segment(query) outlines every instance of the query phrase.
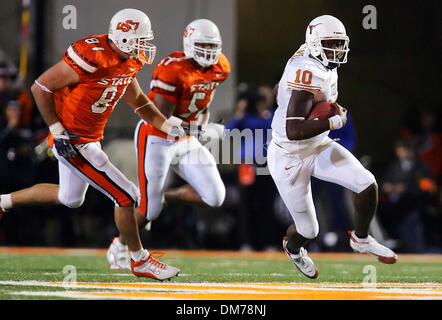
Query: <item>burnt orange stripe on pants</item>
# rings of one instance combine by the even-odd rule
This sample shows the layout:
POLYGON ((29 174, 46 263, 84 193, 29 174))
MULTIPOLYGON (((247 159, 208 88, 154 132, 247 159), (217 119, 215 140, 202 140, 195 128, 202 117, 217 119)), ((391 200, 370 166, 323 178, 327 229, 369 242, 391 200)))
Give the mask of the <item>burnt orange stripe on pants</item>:
POLYGON ((89 179, 97 185, 108 193, 119 206, 124 207, 129 206, 135 202, 134 199, 111 179, 107 175, 106 173, 98 170, 81 155, 77 149, 77 156, 68 159, 67 161, 78 170, 82 173, 89 179))
POLYGON ((147 142, 148 136, 146 130, 147 126, 145 123, 141 123, 139 127, 137 138, 138 172, 138 177, 141 196, 140 204, 139 209, 142 214, 146 217, 147 213, 147 177, 146 179, 144 164, 145 166, 145 157, 147 146, 147 142))

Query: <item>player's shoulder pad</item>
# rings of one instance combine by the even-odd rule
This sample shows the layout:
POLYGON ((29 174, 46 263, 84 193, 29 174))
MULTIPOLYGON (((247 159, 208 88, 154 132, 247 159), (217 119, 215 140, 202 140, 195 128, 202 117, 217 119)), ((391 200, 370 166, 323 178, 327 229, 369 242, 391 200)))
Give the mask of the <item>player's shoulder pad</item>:
POLYGON ((152 75, 152 79, 150 85, 151 90, 157 91, 160 90, 164 94, 169 94, 175 92, 177 86, 179 86, 181 82, 181 76, 185 71, 187 67, 189 60, 183 53, 178 51, 170 54, 159 61, 155 67, 152 75))
POLYGON ((109 64, 111 64, 113 59, 115 59, 115 54, 112 54, 111 50, 107 42, 107 35, 92 35, 74 42, 70 45, 66 51, 65 56, 69 63, 78 69, 86 73, 94 73, 100 66, 105 67, 109 64))
POLYGON ((187 58, 184 54, 184 52, 178 51, 172 53, 160 60, 156 67, 169 68, 176 69, 180 69, 184 67, 189 59, 191 58, 187 58))
POLYGON ((154 69, 153 76, 162 78, 165 80, 171 81, 179 78, 180 75, 185 71, 188 66, 189 60, 184 54, 183 52, 173 52, 159 61, 154 69))
POLYGON ((286 71, 287 86, 292 89, 312 91, 319 90, 323 90, 327 77, 327 72, 323 66, 319 62, 312 58, 306 56, 302 56, 292 60, 287 64, 286 71))
POLYGON ((217 63, 214 67, 214 70, 215 72, 224 73, 226 74, 226 77, 231 71, 231 65, 228 59, 225 55, 225 54, 221 52, 218 58, 218 62, 217 63))
POLYGON ((317 74, 318 77, 325 78, 327 71, 323 65, 318 61, 313 58, 306 56, 301 56, 288 63, 287 67, 288 67, 289 70, 293 70, 295 71, 299 69, 304 70, 308 70, 312 72, 313 74, 317 74))

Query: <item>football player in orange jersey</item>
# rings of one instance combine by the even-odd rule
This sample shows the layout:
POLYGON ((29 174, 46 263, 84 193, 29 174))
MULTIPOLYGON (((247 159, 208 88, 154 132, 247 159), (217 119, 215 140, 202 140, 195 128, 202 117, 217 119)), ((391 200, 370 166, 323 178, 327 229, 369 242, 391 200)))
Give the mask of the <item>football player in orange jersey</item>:
POLYGON ((136 275, 161 280, 170 278, 178 274, 179 269, 160 262, 151 257, 150 253, 142 247, 133 209, 138 201, 139 193, 137 187, 120 172, 109 160, 106 154, 102 151, 100 143, 108 119, 120 98, 124 99, 140 117, 171 138, 178 138, 186 136, 183 128, 168 121, 159 111, 153 103, 141 90, 136 78, 137 74, 144 64, 151 64, 157 48, 149 42, 153 37, 150 20, 146 14, 136 9, 123 9, 116 13, 111 20, 108 34, 90 36, 75 42, 68 48, 62 60, 38 77, 31 89, 40 113, 50 129, 49 143, 59 163, 59 184, 38 184, 26 189, 0 196, 0 209, 4 211, 16 206, 42 204, 57 204, 75 208, 82 205, 89 185, 93 186, 115 202, 115 222, 130 251, 132 272, 136 275))
MULTIPOLYGON (((218 208, 223 204, 226 192, 224 184, 218 171, 215 159, 206 147, 193 135, 177 141, 167 140, 165 134, 157 129, 153 125, 141 120, 136 128, 134 140, 138 161, 138 178, 141 195, 140 204, 136 211, 137 220, 140 227, 158 217, 165 201, 180 201, 203 204, 218 208), (189 183, 178 188, 165 190, 166 177, 170 168, 189 183)), ((190 23, 185 29, 183 39, 184 52, 174 52, 160 61, 155 68, 153 73, 148 96, 168 119, 177 124, 184 122, 198 124, 203 128, 199 139, 221 138, 224 132, 224 126, 214 123, 208 123, 210 102, 213 100, 216 88, 228 77, 231 68, 228 60, 222 52, 222 40, 218 28, 211 20, 199 19, 190 23)), ((118 261, 114 268, 123 268, 128 258, 124 243, 121 239, 115 238, 107 251, 109 262, 118 261)))

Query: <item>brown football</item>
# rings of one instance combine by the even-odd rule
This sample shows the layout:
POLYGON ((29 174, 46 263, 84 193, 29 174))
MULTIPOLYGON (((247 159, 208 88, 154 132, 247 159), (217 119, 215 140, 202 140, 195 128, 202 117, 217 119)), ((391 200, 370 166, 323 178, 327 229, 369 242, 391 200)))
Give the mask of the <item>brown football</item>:
POLYGON ((327 119, 337 114, 338 114, 338 109, 336 104, 330 102, 324 101, 318 103, 313 106, 311 111, 308 117, 307 116, 307 120, 315 120, 313 119, 323 120, 327 119))

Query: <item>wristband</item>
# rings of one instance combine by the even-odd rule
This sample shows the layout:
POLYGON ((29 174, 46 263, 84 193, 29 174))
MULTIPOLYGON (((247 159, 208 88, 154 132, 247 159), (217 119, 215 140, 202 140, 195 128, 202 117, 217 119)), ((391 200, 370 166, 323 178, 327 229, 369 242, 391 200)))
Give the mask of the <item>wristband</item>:
POLYGON ((140 106, 135 109, 134 108, 134 113, 137 113, 140 109, 145 107, 151 104, 154 104, 152 103, 154 102, 150 101, 146 103, 145 104, 140 106))
POLYGON ((177 117, 173 116, 172 116, 168 118, 168 121, 172 123, 173 125, 180 126, 182 124, 183 120, 177 117))
POLYGON ((286 117, 286 120, 305 120, 305 117, 286 117))
POLYGON ((57 135, 61 135, 65 129, 62 124, 58 121, 48 127, 50 131, 53 136, 57 135))
POLYGON ((336 115, 328 119, 329 121, 330 130, 335 130, 339 129, 343 127, 343 123, 342 119, 340 115, 336 115))
POLYGON ((53 92, 44 85, 42 84, 37 80, 33 81, 44 91, 52 94, 53 92))
POLYGON ((170 121, 166 120, 166 122, 165 120, 161 126, 160 130, 168 134, 169 135, 174 125, 170 121))

